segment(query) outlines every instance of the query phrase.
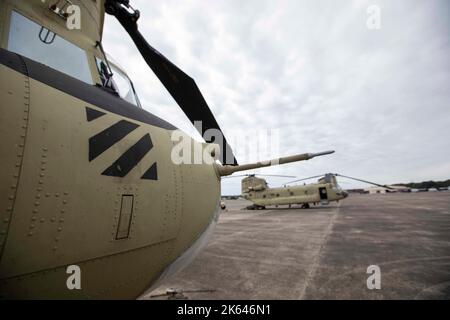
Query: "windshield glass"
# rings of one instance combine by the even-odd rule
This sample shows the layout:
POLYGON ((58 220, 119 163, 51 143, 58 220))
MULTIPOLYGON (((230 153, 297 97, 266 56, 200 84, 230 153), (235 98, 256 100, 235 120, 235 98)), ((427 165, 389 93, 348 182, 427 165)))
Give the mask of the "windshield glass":
POLYGON ((135 105, 140 107, 140 104, 136 94, 132 83, 128 76, 111 63, 109 63, 111 68, 112 76, 111 80, 110 78, 107 65, 103 60, 96 58, 97 64, 98 69, 103 86, 112 88, 118 93, 121 98, 135 105))
POLYGON ((62 38, 49 30, 12 10, 10 29, 8 43, 8 50, 19 54, 48 66, 87 83, 93 84, 91 73, 89 67, 87 56, 84 50, 62 38))

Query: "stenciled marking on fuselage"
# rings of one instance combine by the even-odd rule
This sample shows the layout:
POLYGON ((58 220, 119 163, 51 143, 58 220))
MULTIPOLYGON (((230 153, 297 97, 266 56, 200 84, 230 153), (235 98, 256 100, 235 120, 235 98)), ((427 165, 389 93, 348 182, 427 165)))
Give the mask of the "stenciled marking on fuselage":
POLYGON ((152 180, 158 180, 157 173, 157 162, 153 163, 149 169, 145 172, 141 178, 141 179, 152 180))
POLYGON ((134 130, 140 126, 136 124, 125 120, 120 120, 120 121, 107 128, 89 139, 89 161, 91 161, 100 155, 112 146, 121 140, 127 135, 134 130))
POLYGON ((86 117, 88 122, 92 121, 106 114, 105 112, 100 111, 87 107, 86 108, 86 117))
MULTIPOLYGON (((79 80, 32 60, 2 48, 0 48, 0 64, 12 69, 33 79, 60 91, 98 107, 113 114, 125 117, 167 130, 176 130, 176 127, 152 114, 136 106, 131 104, 120 98, 106 92, 100 87, 89 85, 79 80)), ((89 160, 90 162, 121 139, 111 142, 106 141, 104 146, 100 137, 94 138, 96 136, 89 138, 89 160)), ((152 166, 143 174, 142 179, 151 180, 157 180, 156 167, 156 163, 154 163, 155 167, 152 166)), ((86 107, 86 120, 90 122, 100 117, 103 111, 92 112, 94 109, 86 107)), ((128 121, 122 120, 132 126, 140 127, 128 121)), ((116 175, 122 177, 126 175, 121 172, 116 175)), ((114 170, 111 171, 109 175, 114 175, 114 170)), ((137 162, 130 167, 136 166, 137 162)))
POLYGON ((124 153, 109 167, 101 174, 103 175, 121 177, 123 177, 134 168, 145 155, 152 149, 153 145, 149 134, 145 134, 141 139, 132 146, 124 153))
MULTIPOLYGON (((89 161, 93 160, 121 140, 130 133, 140 126, 123 119, 90 138, 89 139, 89 161)), ((153 143, 149 134, 147 132, 143 137, 120 156, 115 162, 102 172, 102 175, 119 177, 123 177, 131 171, 153 147, 153 143)), ((155 161, 145 172, 141 177, 141 179, 148 180, 158 180, 157 169, 157 164, 155 161)), ((86 107, 87 122, 89 122, 95 119, 89 117, 88 114, 97 116, 96 118, 103 116, 105 113, 98 111, 94 114, 87 110, 96 110, 86 107)))

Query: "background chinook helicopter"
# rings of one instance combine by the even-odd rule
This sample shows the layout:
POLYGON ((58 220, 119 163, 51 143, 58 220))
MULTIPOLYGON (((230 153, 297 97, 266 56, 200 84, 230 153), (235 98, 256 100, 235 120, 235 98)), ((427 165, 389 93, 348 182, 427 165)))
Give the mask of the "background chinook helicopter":
POLYGON ((211 144, 198 142, 186 135, 192 150, 206 150, 202 164, 187 163, 175 164, 170 155, 175 142, 170 138, 176 129, 173 125, 142 109, 130 81, 114 81, 120 72, 109 65, 101 44, 104 12, 116 17, 129 34, 147 63, 191 121, 203 121, 201 136, 207 130, 220 128, 194 81, 147 43, 138 30, 137 21, 140 15, 126 0, 86 1, 2 0, 0 6, 0 161, 0 298, 137 298, 191 261, 208 239, 218 218, 220 195, 220 178, 235 172, 278 164, 307 160, 328 153, 304 154, 274 160, 238 166, 225 138, 222 142, 223 164, 214 161, 218 156, 211 144), (81 268, 80 289, 68 290, 66 268, 72 264, 81 268), (71 5, 76 5, 82 18, 80 29, 69 30, 66 25, 71 5))
POLYGON ((337 202, 348 197, 348 193, 341 188, 338 183, 336 177, 340 177, 366 183, 385 188, 390 190, 395 191, 394 187, 383 185, 368 181, 335 173, 327 173, 325 174, 299 179, 285 183, 282 188, 268 188, 264 179, 258 179, 263 181, 256 181, 252 178, 247 181, 242 180, 242 192, 246 199, 251 200, 255 205, 249 208, 261 209, 268 205, 275 205, 286 204, 290 205, 296 203, 302 204, 302 208, 309 208, 311 203, 315 205, 319 203, 324 204, 328 204, 333 201, 337 202), (319 178, 317 182, 303 185, 288 186, 289 184, 309 180, 315 178, 319 178), (258 193, 255 191, 266 191, 263 193, 258 193), (260 199, 262 195, 263 200, 260 199))
MULTIPOLYGON (((342 190, 337 183, 335 176, 327 174, 319 180, 318 183, 299 186, 287 186, 286 183, 283 187, 273 188, 269 187, 265 179, 253 175, 249 175, 241 181, 241 196, 254 203, 246 209, 265 209, 266 206, 271 206, 288 205, 289 207, 294 204, 300 204, 302 208, 310 208, 310 203, 315 204, 321 203, 326 205, 331 201, 338 201, 347 197, 348 193, 342 190)), ((303 181, 305 179, 299 179, 291 182, 303 181)))

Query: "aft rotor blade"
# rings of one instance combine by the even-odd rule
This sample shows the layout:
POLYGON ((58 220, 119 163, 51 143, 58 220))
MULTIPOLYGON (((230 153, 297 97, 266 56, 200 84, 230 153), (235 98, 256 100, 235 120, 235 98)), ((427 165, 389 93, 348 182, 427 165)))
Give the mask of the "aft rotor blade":
POLYGON ((295 176, 285 175, 281 175, 263 174, 242 174, 240 175, 226 176, 222 178, 229 178, 242 177, 247 176, 265 176, 274 177, 291 178, 295 178, 295 176))
POLYGON ((204 137, 204 133, 210 129, 215 129, 222 133, 223 141, 209 141, 222 145, 221 156, 223 160, 223 164, 234 165, 238 165, 231 148, 225 138, 212 112, 206 102, 194 80, 149 44, 139 31, 136 22, 139 17, 139 11, 129 12, 132 10, 127 1, 115 0, 105 0, 105 11, 110 14, 115 16, 131 37, 142 56, 152 70, 192 123, 196 121, 201 121, 201 129, 197 128, 200 134, 204 137))
POLYGON ((386 185, 383 185, 379 184, 369 181, 356 178, 343 175, 339 174, 335 174, 333 175, 337 176, 354 180, 370 184, 381 187, 393 190, 395 189, 386 185))

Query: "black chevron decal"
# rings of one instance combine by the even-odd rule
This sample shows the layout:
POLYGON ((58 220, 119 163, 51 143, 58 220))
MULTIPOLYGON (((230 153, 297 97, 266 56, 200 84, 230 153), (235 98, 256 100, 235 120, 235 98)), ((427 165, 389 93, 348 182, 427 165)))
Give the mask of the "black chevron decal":
POLYGON ((89 161, 91 161, 97 157, 113 145, 119 141, 138 127, 140 127, 136 124, 132 123, 125 120, 120 120, 120 121, 97 134, 89 139, 89 161))
MULTIPOLYGON (((140 126, 125 120, 121 120, 95 135, 89 138, 89 161, 93 160, 134 130, 140 126)), ((137 142, 121 155, 115 162, 102 172, 102 175, 119 177, 123 177, 131 171, 153 147, 153 143, 149 134, 146 134, 137 142)), ((148 180, 158 180, 157 171, 157 164, 153 163, 141 177, 141 179, 148 180)), ((88 122, 96 119, 106 114, 106 113, 87 107, 86 107, 86 117, 88 122)))
POLYGON ((157 173, 157 163, 153 163, 151 167, 145 172, 141 178, 141 179, 152 180, 158 180, 157 173))
POLYGON ((103 112, 87 107, 86 108, 86 113, 87 121, 89 122, 98 118, 106 114, 107 113, 103 112))
POLYGON ((109 167, 104 171, 103 171, 102 175, 112 176, 119 177, 123 177, 136 166, 143 157, 152 149, 153 145, 149 134, 146 134, 137 142, 126 151, 109 167))

